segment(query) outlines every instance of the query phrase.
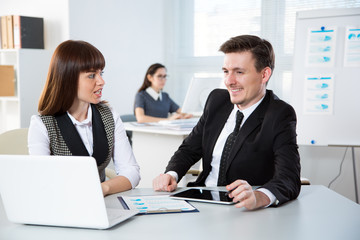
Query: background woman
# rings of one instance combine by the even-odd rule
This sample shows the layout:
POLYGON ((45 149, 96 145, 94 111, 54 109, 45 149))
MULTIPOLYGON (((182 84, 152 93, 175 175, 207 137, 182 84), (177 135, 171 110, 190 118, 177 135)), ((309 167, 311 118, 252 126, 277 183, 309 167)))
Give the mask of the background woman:
POLYGON ((131 189, 137 186, 140 180, 139 167, 135 159, 130 145, 127 138, 123 124, 118 114, 101 100, 103 87, 105 83, 102 76, 105 65, 105 59, 99 50, 87 42, 69 40, 60 44, 56 49, 52 57, 46 82, 38 106, 39 115, 32 116, 29 129, 28 144, 30 155, 62 155, 93 156, 96 160, 104 196, 110 194, 131 189), (106 181, 105 169, 112 158, 116 172, 118 176, 106 181))
POLYGON ((156 122, 162 120, 173 120, 183 118, 189 118, 193 115, 181 113, 181 108, 171 99, 167 93, 162 91, 165 85, 167 77, 166 69, 164 65, 156 63, 149 67, 145 75, 144 81, 142 85, 138 91, 135 98, 135 104, 134 109, 136 118, 139 123, 150 122, 156 122), (169 116, 169 114, 174 113, 169 116))

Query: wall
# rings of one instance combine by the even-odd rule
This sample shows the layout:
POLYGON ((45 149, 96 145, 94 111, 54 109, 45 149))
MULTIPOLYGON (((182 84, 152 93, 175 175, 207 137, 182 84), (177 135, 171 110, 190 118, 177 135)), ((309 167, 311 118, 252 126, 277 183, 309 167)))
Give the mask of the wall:
POLYGON ((152 63, 164 61, 165 48, 164 47, 164 37, 165 33, 164 28, 164 15, 163 0, 154 0, 150 1, 146 0, 127 1, 105 0, 100 2, 97 0, 70 0, 69 3, 70 38, 84 40, 93 44, 103 53, 106 60, 106 66, 104 70, 104 79, 106 83, 103 93, 103 99, 108 100, 113 107, 121 114, 133 113, 133 105, 136 92, 142 84, 146 70, 152 63))
POLYGON ((154 62, 163 62, 165 53, 164 42, 164 5, 163 0, 147 0, 127 1, 105 0, 100 2, 96 0, 54 0, 50 1, 44 0, 34 0, 30 1, 24 0, 0 0, 0 15, 18 15, 44 17, 45 48, 52 52, 59 43, 68 39, 85 40, 96 46, 104 55, 106 61, 105 76, 106 85, 102 96, 121 114, 133 113, 133 103, 136 92, 142 83, 147 68, 154 62))
MULTIPOLYGON (((299 150, 301 158, 301 164, 302 168, 301 173, 302 176, 310 179, 311 184, 322 185, 328 187, 331 181, 339 174, 341 162, 344 157, 344 159, 340 176, 331 184, 330 189, 331 189, 348 198, 355 201, 354 173, 353 169, 352 154, 351 148, 347 149, 344 147, 335 147, 313 146, 300 146, 299 150)), ((360 148, 356 148, 354 149, 357 177, 358 193, 360 193, 360 181, 359 177, 360 169, 360 148)))

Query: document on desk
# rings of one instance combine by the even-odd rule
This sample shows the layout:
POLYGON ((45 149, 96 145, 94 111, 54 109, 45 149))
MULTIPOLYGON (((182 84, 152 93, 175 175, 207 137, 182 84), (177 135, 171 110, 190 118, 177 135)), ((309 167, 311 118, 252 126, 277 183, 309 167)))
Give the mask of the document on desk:
POLYGON ((155 126, 160 126, 160 124, 156 122, 143 123, 131 122, 130 123, 131 125, 139 127, 144 127, 153 126, 157 127, 155 126))
POLYGON ((175 213, 196 212, 200 212, 196 208, 186 201, 184 200, 175 200, 170 198, 169 195, 155 195, 151 196, 119 196, 118 198, 122 205, 123 205, 124 209, 128 209, 132 210, 134 209, 139 211, 139 214, 145 214, 168 213, 175 213))
POLYGON ((199 118, 192 118, 188 119, 184 119, 168 120, 163 120, 158 122, 158 124, 169 129, 178 130, 192 130, 197 124, 199 120, 199 118))

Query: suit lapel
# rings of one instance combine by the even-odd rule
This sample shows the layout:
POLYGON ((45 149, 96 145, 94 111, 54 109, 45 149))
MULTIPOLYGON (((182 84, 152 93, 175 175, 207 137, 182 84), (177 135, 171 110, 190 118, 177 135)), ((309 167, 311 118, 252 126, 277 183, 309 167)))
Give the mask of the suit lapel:
POLYGON ((232 148, 229 158, 227 162, 226 171, 229 168, 236 155, 240 150, 243 144, 246 139, 258 126, 262 124, 265 114, 269 104, 270 96, 271 95, 270 91, 267 91, 264 99, 248 118, 241 128, 239 133, 232 148))

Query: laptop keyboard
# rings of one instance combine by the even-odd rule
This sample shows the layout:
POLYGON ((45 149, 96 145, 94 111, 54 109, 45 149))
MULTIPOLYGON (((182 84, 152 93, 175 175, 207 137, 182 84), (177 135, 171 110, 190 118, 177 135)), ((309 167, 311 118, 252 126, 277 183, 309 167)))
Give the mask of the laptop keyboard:
POLYGON ((107 208, 107 210, 106 208, 107 214, 109 221, 115 220, 119 218, 123 217, 124 213, 123 215, 123 212, 119 211, 119 209, 111 209, 107 208))

